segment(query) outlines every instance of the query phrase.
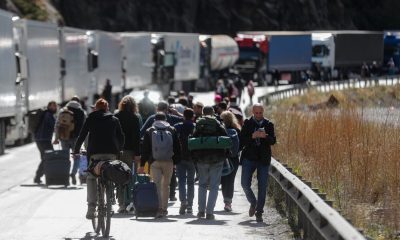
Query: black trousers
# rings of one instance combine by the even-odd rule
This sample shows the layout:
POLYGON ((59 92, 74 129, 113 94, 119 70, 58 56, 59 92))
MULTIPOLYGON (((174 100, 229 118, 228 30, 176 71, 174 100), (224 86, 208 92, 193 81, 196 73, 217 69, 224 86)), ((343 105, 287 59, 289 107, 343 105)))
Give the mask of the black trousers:
POLYGON ((174 168, 173 170, 171 179, 170 184, 170 192, 169 197, 171 198, 175 197, 177 184, 176 169, 174 168))
POLYGON ((225 203, 231 204, 234 192, 234 185, 235 179, 239 164, 239 158, 237 157, 229 159, 232 161, 234 168, 234 169, 231 174, 221 177, 221 185, 224 202, 225 203))
POLYGON ((37 168, 35 179, 40 179, 44 174, 44 169, 43 162, 44 152, 47 150, 54 150, 53 146, 51 142, 51 140, 45 140, 43 141, 36 141, 36 144, 40 152, 41 160, 39 164, 38 169, 37 168))

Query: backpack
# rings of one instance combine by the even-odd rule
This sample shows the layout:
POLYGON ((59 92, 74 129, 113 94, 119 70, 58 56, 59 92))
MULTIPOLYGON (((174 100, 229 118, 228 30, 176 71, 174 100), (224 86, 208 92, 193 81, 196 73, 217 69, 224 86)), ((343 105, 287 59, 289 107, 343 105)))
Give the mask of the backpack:
POLYGON ((110 161, 106 161, 102 164, 101 169, 101 173, 104 178, 113 182, 118 185, 123 185, 127 183, 130 179, 132 173, 131 170, 128 165, 123 162, 119 160, 114 160, 110 161))
POLYGON ((31 134, 35 134, 44 118, 46 110, 40 109, 37 110, 32 112, 29 115, 28 129, 31 134))
POLYGON ((172 160, 172 156, 174 155, 173 150, 173 139, 172 132, 167 129, 169 125, 160 126, 158 125, 163 124, 159 122, 155 122, 154 126, 153 124, 154 129, 151 133, 152 153, 153 159, 157 161, 167 161, 172 160))
POLYGON ((215 118, 207 117, 201 117, 203 118, 199 118, 196 123, 196 131, 202 136, 217 136, 219 135, 218 130, 219 123, 218 122, 215 118))
POLYGON ((230 149, 229 157, 233 158, 238 156, 239 148, 239 139, 237 131, 234 129, 227 129, 228 136, 230 137, 232 141, 232 145, 230 149))
POLYGON ((66 108, 64 108, 63 111, 61 111, 58 117, 58 120, 57 133, 60 140, 69 140, 75 127, 74 117, 74 113, 66 108))

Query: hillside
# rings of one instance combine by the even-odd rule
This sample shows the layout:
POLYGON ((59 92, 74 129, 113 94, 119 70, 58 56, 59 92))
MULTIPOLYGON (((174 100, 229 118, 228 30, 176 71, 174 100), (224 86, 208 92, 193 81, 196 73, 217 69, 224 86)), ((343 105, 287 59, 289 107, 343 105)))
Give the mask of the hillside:
POLYGON ((293 0, 289 1, 269 0, 170 0, 166 1, 160 0, 73 0, 0 0, 0 8, 7 9, 27 18, 43 20, 48 19, 53 22, 63 22, 68 26, 90 29, 99 29, 111 31, 169 31, 232 34, 241 30, 304 30, 327 29, 364 29, 369 30, 400 29, 400 17, 397 13, 400 9, 400 1, 390 0, 379 1, 373 0, 293 0), (60 14, 47 12, 52 11, 53 5, 60 14))

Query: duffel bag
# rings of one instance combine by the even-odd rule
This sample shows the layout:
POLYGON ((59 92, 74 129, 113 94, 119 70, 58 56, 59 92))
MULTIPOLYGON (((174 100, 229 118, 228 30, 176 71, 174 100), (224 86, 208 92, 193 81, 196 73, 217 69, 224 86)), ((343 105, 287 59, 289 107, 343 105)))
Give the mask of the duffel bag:
POLYGON ((226 136, 212 136, 208 137, 189 138, 188 145, 188 147, 190 151, 194 150, 213 149, 230 149, 232 146, 232 141, 230 137, 226 136))
POLYGON ((101 173, 104 178, 113 182, 118 185, 123 185, 129 182, 129 180, 131 176, 131 170, 128 166, 128 165, 123 162, 119 160, 113 160, 111 161, 107 161, 102 164, 101 169, 101 173))

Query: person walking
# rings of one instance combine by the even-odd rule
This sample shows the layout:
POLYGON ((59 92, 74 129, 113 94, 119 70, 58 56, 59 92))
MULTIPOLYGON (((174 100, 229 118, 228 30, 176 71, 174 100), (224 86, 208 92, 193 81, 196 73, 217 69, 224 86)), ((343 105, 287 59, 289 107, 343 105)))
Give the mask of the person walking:
MULTIPOLYGON (((173 126, 178 123, 183 122, 183 118, 177 115, 179 115, 179 114, 176 109, 170 107, 168 103, 164 101, 160 101, 157 106, 157 110, 158 112, 162 112, 164 113, 166 117, 166 121, 172 126, 173 126)), ((169 197, 171 201, 175 201, 178 199, 175 197, 176 193, 176 188, 177 184, 176 177, 176 172, 174 168, 173 170, 170 183, 170 195, 169 197)), ((151 115, 144 124, 141 129, 141 137, 143 137, 147 129, 151 127, 155 120, 155 115, 151 115)))
MULTIPOLYGON (((197 162, 199 180, 198 197, 198 212, 197 217, 202 218, 206 217, 206 219, 211 220, 215 219, 214 210, 218 194, 219 185, 221 181, 221 176, 223 167, 223 163, 226 158, 226 149, 202 149, 200 150, 193 150, 191 153, 192 159, 197 162), (207 197, 207 189, 209 189, 208 200, 207 197)), ((224 127, 215 117, 213 107, 209 106, 205 106, 203 109, 203 117, 197 120, 193 136, 194 137, 227 136, 227 133, 224 127)))
MULTIPOLYGON (((80 99, 75 95, 66 105, 66 107, 61 110, 57 118, 55 126, 55 139, 53 144, 59 144, 61 141, 61 149, 73 152, 76 141, 84 122, 86 118, 86 114, 82 107, 80 103, 80 99)), ((80 158, 77 157, 73 159, 73 166, 70 175, 72 184, 75 185, 76 183, 76 175, 79 168, 80 158)))
MULTIPOLYGON (((108 103, 105 99, 101 98, 96 101, 93 112, 89 114, 82 128, 75 145, 73 154, 78 155, 81 147, 87 136, 89 135, 88 140, 87 155, 90 162, 98 160, 116 160, 119 153, 123 148, 125 139, 119 120, 109 112, 109 107, 108 103)), ((95 217, 95 215, 97 204, 97 195, 96 178, 93 174, 89 173, 87 177, 87 195, 88 209, 86 215, 87 220, 95 217)))
POLYGON ((106 83, 102 92, 102 97, 110 104, 111 104, 112 98, 111 100, 112 96, 112 87, 110 79, 106 79, 106 83))
POLYGON ((179 123, 174 126, 177 132, 179 141, 181 146, 181 160, 179 164, 177 164, 177 173, 179 186, 179 199, 181 203, 180 207, 179 214, 183 215, 186 212, 192 215, 193 211, 192 208, 193 204, 194 194, 195 165, 191 158, 190 152, 188 148, 188 139, 193 133, 195 125, 193 122, 194 113, 192 109, 189 108, 184 110, 183 114, 185 119, 183 123, 179 123))
POLYGON ((228 175, 222 177, 221 182, 222 192, 224 200, 224 210, 228 212, 232 212, 232 201, 234 193, 234 185, 235 179, 239 164, 239 150, 240 142, 239 144, 240 125, 238 121, 233 113, 229 111, 224 111, 220 116, 226 128, 228 135, 232 141, 232 146, 230 150, 229 156, 228 156, 234 167, 233 171, 228 175))
MULTIPOLYGON (((120 157, 120 160, 127 164, 132 170, 134 173, 136 169, 133 168, 134 162, 137 167, 140 163, 140 121, 137 115, 137 106, 135 100, 130 96, 123 97, 118 106, 118 111, 115 115, 118 119, 120 121, 121 127, 125 137, 125 141, 122 153, 120 157)), ((124 202, 124 194, 125 188, 123 187, 117 188, 119 209, 118 210, 119 213, 126 211, 126 207, 128 204, 124 202)))
POLYGON ((164 217, 168 215, 167 207, 168 209, 169 186, 174 166, 180 162, 180 146, 176 131, 167 121, 165 113, 159 111, 155 116, 155 120, 152 127, 146 130, 143 141, 143 147, 141 161, 141 167, 138 169, 138 173, 144 173, 144 167, 147 161, 150 165, 150 174, 157 187, 159 202, 159 210, 156 217, 164 217))
POLYGON ((261 104, 257 103, 252 106, 252 117, 246 119, 242 128, 240 135, 240 142, 242 149, 241 159, 242 169, 241 184, 247 199, 250 203, 249 214, 250 217, 256 215, 256 222, 262 222, 263 220, 262 216, 265 203, 267 188, 268 175, 271 159, 271 145, 275 145, 276 141, 274 128, 274 124, 263 116, 264 110, 261 104), (258 193, 258 197, 256 198, 251 188, 254 171, 257 171, 258 193))
POLYGON ((142 118, 142 122, 146 122, 147 118, 154 114, 156 110, 155 105, 149 98, 149 92, 150 91, 146 90, 144 92, 144 98, 140 101, 138 105, 139 109, 139 112, 142 118))
POLYGON ((41 178, 44 174, 44 154, 46 150, 54 150, 52 143, 52 139, 55 123, 56 120, 54 116, 57 111, 57 105, 55 101, 50 101, 47 106, 47 109, 43 112, 39 123, 34 133, 34 138, 37 146, 40 153, 41 160, 38 166, 34 179, 34 183, 38 184, 42 184, 41 178))

